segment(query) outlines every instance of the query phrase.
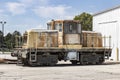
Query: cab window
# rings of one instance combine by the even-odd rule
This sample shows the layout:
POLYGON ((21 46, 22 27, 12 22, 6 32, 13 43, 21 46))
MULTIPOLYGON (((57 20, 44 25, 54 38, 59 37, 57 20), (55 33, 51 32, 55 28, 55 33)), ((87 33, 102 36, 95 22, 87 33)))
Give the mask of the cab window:
POLYGON ((81 25, 79 23, 75 22, 70 21, 72 22, 64 22, 64 33, 70 33, 75 34, 73 33, 77 34, 75 33, 81 33, 81 25))
POLYGON ((47 29, 50 30, 51 30, 51 24, 47 24, 47 29))
POLYGON ((60 33, 62 30, 62 23, 55 23, 55 30, 58 30, 60 33))

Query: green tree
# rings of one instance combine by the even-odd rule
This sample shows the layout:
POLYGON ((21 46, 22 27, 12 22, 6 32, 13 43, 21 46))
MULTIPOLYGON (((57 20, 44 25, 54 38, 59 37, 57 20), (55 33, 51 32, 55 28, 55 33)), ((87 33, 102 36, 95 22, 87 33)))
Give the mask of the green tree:
MULTIPOLYGON (((19 31, 15 31, 11 34, 12 33, 8 33, 4 38, 4 41, 6 48, 11 49, 15 48, 16 44, 17 44, 16 41, 18 39, 17 36, 21 36, 21 33, 19 31)), ((0 36, 1 34, 0 39, 1 41, 0 42, 2 42, 1 38, 2 40, 1 36, 2 38, 2 32, 0 32, 0 36)))
POLYGON ((19 39, 20 36, 21 38, 21 33, 18 31, 14 31, 12 34, 12 44, 14 49, 17 45, 18 48, 19 43, 17 42, 19 42, 18 38, 19 39))
POLYGON ((88 13, 83 12, 83 13, 74 17, 74 20, 79 20, 80 21, 82 26, 82 30, 84 30, 91 31, 92 29, 92 15, 88 13))
POLYGON ((3 33, 4 32, 0 31, 0 49, 2 46, 2 39, 3 33))
POLYGON ((5 37, 4 39, 6 47, 9 49, 12 49, 13 48, 12 41, 12 34, 10 33, 8 33, 5 37))

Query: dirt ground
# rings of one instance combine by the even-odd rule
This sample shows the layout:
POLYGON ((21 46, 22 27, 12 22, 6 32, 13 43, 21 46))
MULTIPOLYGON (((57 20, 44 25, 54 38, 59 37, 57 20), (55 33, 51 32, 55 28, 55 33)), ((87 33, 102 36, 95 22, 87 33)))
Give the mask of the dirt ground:
POLYGON ((120 62, 109 62, 105 63, 102 65, 74 65, 74 66, 69 63, 70 62, 64 63, 60 62, 62 63, 60 63, 56 66, 51 66, 53 67, 48 66, 36 67, 18 66, 15 64, 0 64, 0 80, 120 80, 120 62))

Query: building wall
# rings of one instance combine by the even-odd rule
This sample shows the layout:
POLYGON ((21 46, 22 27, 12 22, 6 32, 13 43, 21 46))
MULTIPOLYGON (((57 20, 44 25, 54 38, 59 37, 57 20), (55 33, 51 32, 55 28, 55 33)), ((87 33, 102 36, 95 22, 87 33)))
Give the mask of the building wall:
MULTIPOLYGON (((99 32, 102 33, 102 36, 111 36, 111 41, 112 53, 112 57, 110 59, 116 60, 115 61, 119 59, 120 61, 120 55, 118 51, 119 49, 120 51, 120 12, 120 8, 118 8, 101 14, 95 15, 93 18, 93 31, 99 32)), ((108 43, 109 40, 106 41, 106 46, 109 46, 109 41, 108 43)))

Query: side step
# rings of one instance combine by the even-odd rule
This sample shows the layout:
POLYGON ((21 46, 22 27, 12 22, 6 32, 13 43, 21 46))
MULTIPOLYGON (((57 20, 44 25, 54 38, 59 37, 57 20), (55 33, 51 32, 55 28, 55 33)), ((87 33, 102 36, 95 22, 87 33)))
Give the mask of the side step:
POLYGON ((33 52, 30 52, 30 62, 36 62, 37 60, 37 51, 33 52))

